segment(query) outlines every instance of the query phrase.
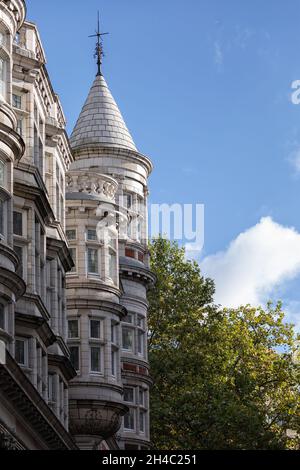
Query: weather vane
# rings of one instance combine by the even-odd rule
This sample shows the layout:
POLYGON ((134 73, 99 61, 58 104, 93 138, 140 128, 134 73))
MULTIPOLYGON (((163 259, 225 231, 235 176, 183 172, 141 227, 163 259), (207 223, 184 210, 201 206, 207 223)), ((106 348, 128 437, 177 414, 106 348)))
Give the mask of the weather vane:
POLYGON ((97 75, 102 75, 101 69, 102 61, 102 57, 104 56, 103 47, 102 36, 109 34, 110 33, 101 33, 100 30, 100 15, 98 10, 98 28, 95 35, 88 36, 91 37, 97 37, 97 42, 94 57, 97 58, 98 71, 97 75))

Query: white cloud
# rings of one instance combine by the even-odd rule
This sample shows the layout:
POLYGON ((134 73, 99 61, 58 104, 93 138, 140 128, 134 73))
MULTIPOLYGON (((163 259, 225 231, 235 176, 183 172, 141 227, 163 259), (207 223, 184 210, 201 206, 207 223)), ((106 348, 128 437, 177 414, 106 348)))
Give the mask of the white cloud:
POLYGON ((300 272, 300 234, 293 228, 284 227, 273 221, 271 217, 266 217, 261 219, 258 224, 242 233, 234 240, 230 244, 227 250, 205 258, 201 264, 202 272, 216 281, 216 302, 225 306, 237 306, 249 303, 253 305, 265 304, 272 297, 276 302, 276 287, 281 286, 287 281, 295 278, 300 272))
POLYGON ((214 60, 215 64, 219 66, 223 65, 224 59, 224 55, 222 49, 221 44, 219 41, 215 41, 214 44, 214 60))
POLYGON ((291 165, 295 171, 296 175, 300 175, 300 150, 298 147, 298 149, 290 153, 288 160, 291 165))

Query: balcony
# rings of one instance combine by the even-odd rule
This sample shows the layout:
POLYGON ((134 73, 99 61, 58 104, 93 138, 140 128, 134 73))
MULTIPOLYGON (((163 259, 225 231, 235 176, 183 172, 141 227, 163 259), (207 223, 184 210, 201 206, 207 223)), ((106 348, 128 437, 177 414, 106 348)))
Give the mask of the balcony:
POLYGON ((103 175, 91 172, 79 171, 71 171, 67 175, 66 184, 67 199, 96 199, 100 201, 114 203, 116 194, 118 187, 118 183, 113 178, 103 175))

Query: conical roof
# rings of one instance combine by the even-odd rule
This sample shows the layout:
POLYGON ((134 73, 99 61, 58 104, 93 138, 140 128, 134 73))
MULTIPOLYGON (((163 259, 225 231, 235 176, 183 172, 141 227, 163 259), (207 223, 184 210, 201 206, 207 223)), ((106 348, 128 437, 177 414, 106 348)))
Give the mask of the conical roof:
POLYGON ((123 148, 137 151, 136 147, 123 119, 120 111, 111 93, 103 76, 97 75, 76 124, 70 139, 71 147, 75 150, 83 147, 97 145, 108 147, 123 148))

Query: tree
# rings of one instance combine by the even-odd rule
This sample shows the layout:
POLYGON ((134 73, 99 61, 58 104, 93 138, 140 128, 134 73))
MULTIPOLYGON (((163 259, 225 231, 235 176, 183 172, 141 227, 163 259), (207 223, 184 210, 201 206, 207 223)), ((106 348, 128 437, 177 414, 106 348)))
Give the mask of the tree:
POLYGON ((153 446, 158 449, 273 449, 298 448, 298 439, 289 437, 288 429, 300 433, 300 413, 299 366, 295 359, 297 339, 292 325, 286 324, 280 303, 274 307, 270 303, 266 309, 245 306, 238 309, 222 309, 213 304, 214 282, 202 276, 197 263, 186 261, 184 251, 175 243, 159 238, 151 243, 152 269, 157 277, 156 288, 150 293, 149 328, 149 357, 154 383, 151 394, 151 427, 153 446))

